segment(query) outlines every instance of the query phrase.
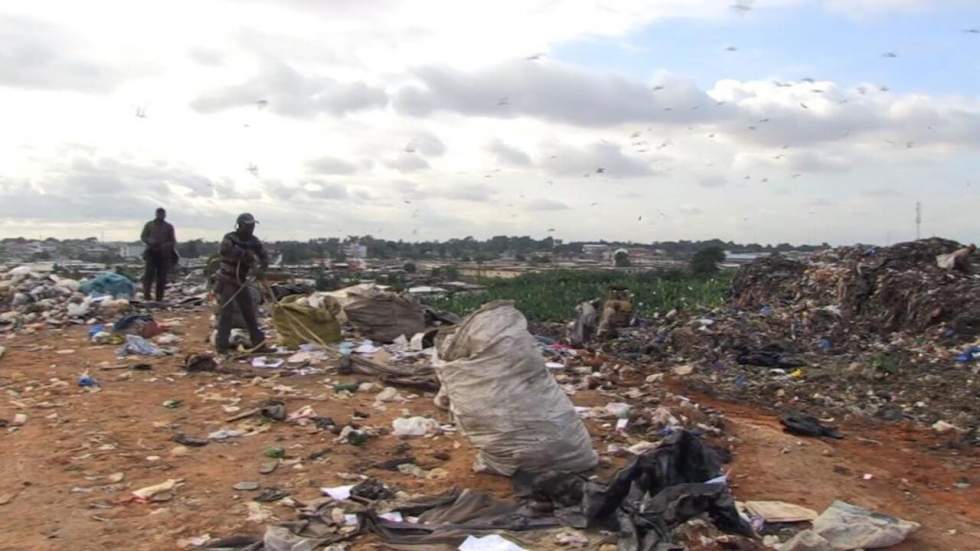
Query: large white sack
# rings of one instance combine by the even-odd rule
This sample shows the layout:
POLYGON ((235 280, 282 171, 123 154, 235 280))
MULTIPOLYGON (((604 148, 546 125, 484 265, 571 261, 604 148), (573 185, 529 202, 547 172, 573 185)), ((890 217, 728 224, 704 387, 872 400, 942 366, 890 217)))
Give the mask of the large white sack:
POLYGON ((570 401, 550 374, 532 336, 528 333, 526 318, 508 301, 496 301, 487 304, 464 320, 457 330, 440 344, 434 367, 442 386, 440 394, 449 398, 451 410, 460 428, 480 451, 476 463, 476 468, 509 476, 519 469, 531 472, 551 470, 577 472, 593 468, 598 460, 587 431, 570 401))

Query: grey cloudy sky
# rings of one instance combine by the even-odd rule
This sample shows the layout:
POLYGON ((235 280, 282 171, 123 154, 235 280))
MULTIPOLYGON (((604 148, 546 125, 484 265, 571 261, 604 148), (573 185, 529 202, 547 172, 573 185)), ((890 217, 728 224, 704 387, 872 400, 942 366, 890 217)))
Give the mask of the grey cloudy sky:
POLYGON ((0 115, 6 126, 0 138, 0 236, 90 236, 132 240, 158 204, 167 207, 181 238, 216 238, 245 209, 256 214, 268 239, 367 234, 394 239, 437 239, 504 234, 645 241, 718 237, 758 242, 891 242, 912 238, 915 201, 925 204, 925 232, 973 242, 979 226, 980 85, 975 75, 980 42, 980 9, 954 0, 943 4, 921 0, 755 0, 748 10, 732 10, 730 0, 598 1, 567 0, 318 2, 310 0, 181 0, 165 3, 35 0, 0 5, 0 115))

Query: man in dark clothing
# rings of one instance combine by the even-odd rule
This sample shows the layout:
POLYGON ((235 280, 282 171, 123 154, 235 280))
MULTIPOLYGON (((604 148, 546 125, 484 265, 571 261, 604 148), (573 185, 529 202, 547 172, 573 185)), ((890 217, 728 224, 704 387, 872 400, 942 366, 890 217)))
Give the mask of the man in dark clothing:
POLYGON ((256 221, 251 214, 245 213, 238 216, 236 230, 225 235, 220 246, 220 267, 217 275, 216 292, 220 307, 217 336, 215 344, 218 353, 226 353, 229 349, 229 340, 234 312, 233 308, 237 305, 247 326, 253 348, 264 347, 264 336, 258 325, 256 314, 246 279, 250 271, 256 269, 256 278, 262 282, 269 264, 268 257, 261 241, 254 236, 256 221))
POLYGON ((150 293, 154 281, 156 285, 155 292, 155 299, 159 302, 163 300, 167 277, 175 251, 176 238, 173 226, 165 221, 166 215, 165 209, 158 208, 154 219, 146 223, 141 234, 141 239, 145 244, 144 258, 146 266, 143 282, 144 286, 144 298, 147 302, 152 299, 150 293))

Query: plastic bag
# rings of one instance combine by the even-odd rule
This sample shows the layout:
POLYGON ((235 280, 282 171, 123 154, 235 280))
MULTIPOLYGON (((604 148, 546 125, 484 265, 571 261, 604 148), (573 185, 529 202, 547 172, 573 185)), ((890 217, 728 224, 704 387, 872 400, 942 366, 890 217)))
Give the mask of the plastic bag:
POLYGON ((394 436, 424 436, 434 432, 439 428, 439 424, 436 420, 429 418, 417 416, 406 418, 397 418, 392 423, 394 436))
POLYGON ((434 367, 457 423, 479 452, 475 468, 510 476, 518 469, 533 472, 549 470, 579 472, 595 467, 598 460, 587 431, 570 401, 549 372, 532 336, 528 333, 526 318, 509 302, 495 300, 465 319, 456 332, 446 338, 439 347, 434 367))

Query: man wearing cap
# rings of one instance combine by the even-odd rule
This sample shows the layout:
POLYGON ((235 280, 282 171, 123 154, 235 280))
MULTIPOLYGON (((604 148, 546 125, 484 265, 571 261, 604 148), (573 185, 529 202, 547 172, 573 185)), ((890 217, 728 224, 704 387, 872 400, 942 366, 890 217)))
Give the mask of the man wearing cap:
POLYGON ((220 246, 220 266, 217 276, 216 291, 221 309, 219 314, 218 327, 215 345, 218 353, 226 353, 229 349, 229 340, 234 312, 233 308, 237 305, 247 326, 253 348, 260 348, 264 346, 264 336, 258 325, 252 297, 246 282, 249 272, 255 269, 256 279, 263 280, 269 263, 267 254, 260 240, 253 235, 257 221, 250 213, 243 213, 236 220, 236 230, 225 235, 220 246))
POLYGON ((155 218, 145 224, 141 234, 141 239, 146 246, 143 257, 145 261, 145 271, 143 280, 144 300, 151 301, 151 289, 155 282, 155 298, 158 303, 163 300, 167 277, 170 270, 175 252, 176 239, 173 226, 165 221, 166 215, 165 209, 159 207, 155 213, 155 218))

